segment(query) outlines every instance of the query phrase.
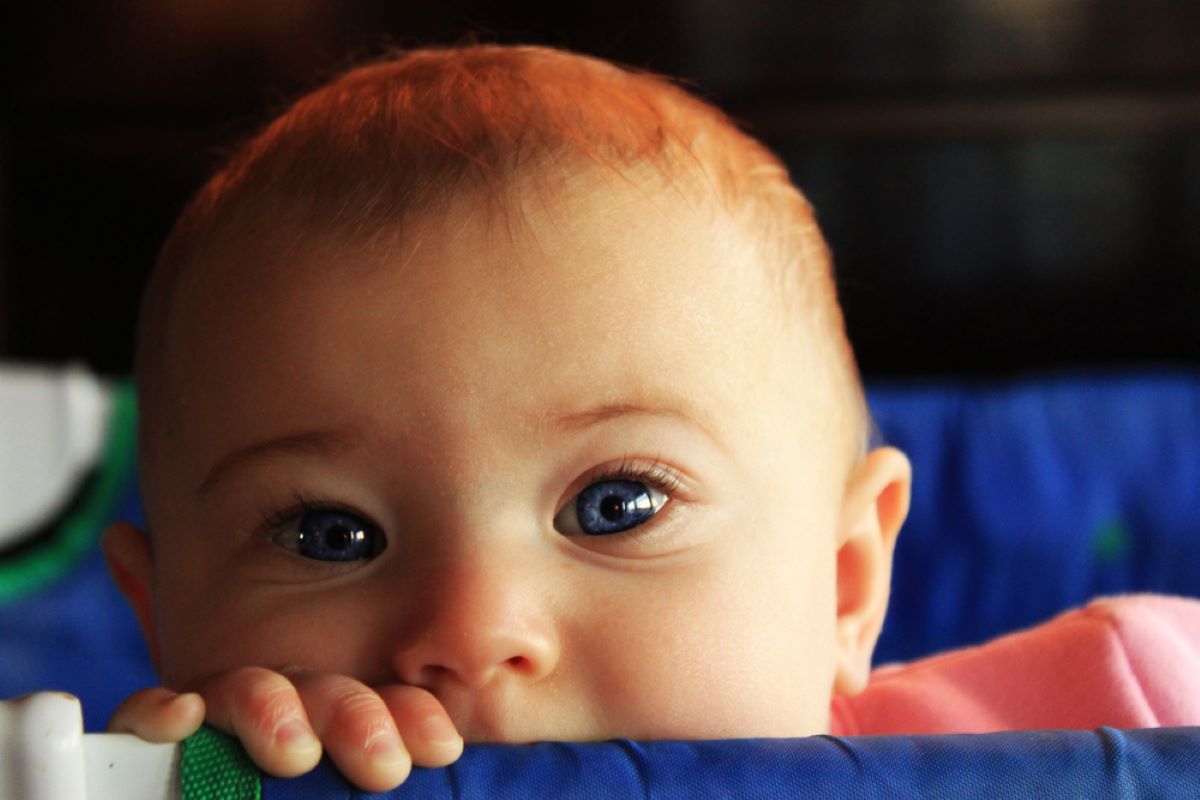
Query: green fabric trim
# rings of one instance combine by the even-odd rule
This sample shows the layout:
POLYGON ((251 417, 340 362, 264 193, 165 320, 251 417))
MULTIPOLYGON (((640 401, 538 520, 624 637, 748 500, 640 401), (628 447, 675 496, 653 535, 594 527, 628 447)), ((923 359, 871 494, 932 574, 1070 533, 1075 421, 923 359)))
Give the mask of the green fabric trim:
POLYGON ((62 522, 45 543, 0 562, 0 604, 34 592, 65 574, 89 553, 102 532, 102 526, 112 517, 128 484, 136 451, 136 400, 133 385, 127 381, 113 385, 111 393, 112 404, 106 446, 96 470, 93 486, 81 500, 77 511, 62 522))
POLYGON ((209 727, 203 727, 182 743, 179 770, 180 780, 179 784, 181 800, 261 800, 261 786, 260 773, 236 739, 209 727))

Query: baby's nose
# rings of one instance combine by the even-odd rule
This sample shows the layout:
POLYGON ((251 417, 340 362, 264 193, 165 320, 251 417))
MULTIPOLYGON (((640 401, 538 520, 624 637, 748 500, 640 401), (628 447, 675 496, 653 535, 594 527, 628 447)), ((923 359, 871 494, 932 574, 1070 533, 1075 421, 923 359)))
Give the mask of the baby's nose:
POLYGON ((423 582, 421 596, 406 615, 406 629, 395 644, 393 666, 401 681, 435 691, 446 682, 476 689, 502 678, 533 682, 550 674, 558 663, 560 644, 555 616, 531 570, 516 563, 483 558, 478 555, 446 560, 430 569, 423 582))

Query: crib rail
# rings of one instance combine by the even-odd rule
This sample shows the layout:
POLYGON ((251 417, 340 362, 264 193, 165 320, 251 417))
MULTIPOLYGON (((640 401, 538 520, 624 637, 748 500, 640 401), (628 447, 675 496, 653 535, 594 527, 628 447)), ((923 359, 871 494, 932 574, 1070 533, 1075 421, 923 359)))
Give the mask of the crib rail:
POLYGON ((39 692, 0 703, 0 800, 177 800, 177 746, 147 743, 133 736, 122 734, 83 734, 82 709, 77 698, 60 692, 39 692))
MULTIPOLYGON (((954 797, 958 800, 1027 800, 1031 798, 1104 797, 1113 800, 1196 800, 1200 793, 1200 727, 1171 728, 1022 731, 982 734, 841 737, 817 736, 788 739, 636 742, 622 739, 588 743, 542 742, 527 745, 471 744, 457 763, 442 769, 415 769, 401 788, 370 797, 440 799, 539 797, 680 800, 732 796, 743 800, 824 800, 841 797, 869 800, 954 797)), ((122 734, 82 734, 80 703, 68 694, 44 692, 0 704, 0 800, 211 800, 215 797, 266 800, 344 800, 366 796, 349 785, 328 760, 300 778, 280 779, 261 774, 234 739, 206 727, 179 746, 148 744, 122 734)))

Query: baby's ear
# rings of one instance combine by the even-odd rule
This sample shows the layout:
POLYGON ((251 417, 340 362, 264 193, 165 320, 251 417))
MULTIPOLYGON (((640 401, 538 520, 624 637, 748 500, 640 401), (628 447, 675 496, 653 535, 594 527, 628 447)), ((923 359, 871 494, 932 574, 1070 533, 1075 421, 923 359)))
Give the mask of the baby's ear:
POLYGON ((895 541, 909 509, 911 482, 911 466, 906 456, 895 448, 885 447, 870 452, 853 472, 844 496, 838 534, 837 571, 837 617, 836 630, 838 657, 834 688, 836 694, 853 695, 865 688, 870 670, 872 654, 886 614, 895 541))
POLYGON ((152 591, 153 553, 149 536, 131 523, 120 522, 109 525, 100 544, 114 581, 135 613, 157 670, 159 660, 153 613, 152 591))

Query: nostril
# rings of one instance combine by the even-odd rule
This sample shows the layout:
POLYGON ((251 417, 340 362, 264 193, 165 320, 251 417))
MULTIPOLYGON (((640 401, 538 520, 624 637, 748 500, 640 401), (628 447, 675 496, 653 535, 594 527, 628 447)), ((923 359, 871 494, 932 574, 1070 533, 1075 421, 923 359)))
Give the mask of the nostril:
POLYGON ((505 661, 510 667, 520 672, 527 672, 530 668, 530 662, 526 657, 518 655, 509 658, 505 661))

